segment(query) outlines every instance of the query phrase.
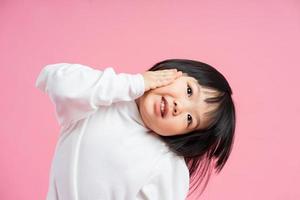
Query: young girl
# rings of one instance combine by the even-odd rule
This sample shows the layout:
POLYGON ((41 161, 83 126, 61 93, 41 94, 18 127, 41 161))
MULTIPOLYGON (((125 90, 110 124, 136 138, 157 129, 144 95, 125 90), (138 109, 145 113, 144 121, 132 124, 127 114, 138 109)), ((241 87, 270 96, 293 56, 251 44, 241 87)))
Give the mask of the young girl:
POLYGON ((110 67, 102 71, 85 65, 63 63, 48 65, 42 69, 36 81, 36 87, 47 93, 55 106, 57 119, 61 129, 52 164, 47 199, 52 200, 186 200, 190 187, 190 178, 195 179, 195 172, 199 172, 197 186, 208 173, 211 165, 220 172, 227 160, 232 148, 235 128, 235 109, 231 97, 232 91, 226 79, 214 68, 204 63, 198 61, 181 59, 169 59, 158 63, 142 74, 115 73, 114 69, 110 67))

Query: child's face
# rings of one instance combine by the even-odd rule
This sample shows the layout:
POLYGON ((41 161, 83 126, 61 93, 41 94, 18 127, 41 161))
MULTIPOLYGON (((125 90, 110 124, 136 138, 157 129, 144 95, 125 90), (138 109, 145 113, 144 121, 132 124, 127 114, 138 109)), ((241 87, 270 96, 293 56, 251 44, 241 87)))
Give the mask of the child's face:
POLYGON ((208 104, 203 100, 216 94, 214 90, 206 89, 199 84, 195 78, 183 74, 183 75, 178 78, 168 85, 145 92, 144 95, 137 99, 136 100, 142 120, 147 127, 160 135, 166 136, 186 134, 192 131, 205 128, 208 121, 207 117, 203 114, 215 108, 216 105, 212 104, 208 104), (160 104, 163 96, 167 101, 169 110, 165 117, 161 117, 160 112, 158 115, 156 109, 158 105, 160 109, 160 104))

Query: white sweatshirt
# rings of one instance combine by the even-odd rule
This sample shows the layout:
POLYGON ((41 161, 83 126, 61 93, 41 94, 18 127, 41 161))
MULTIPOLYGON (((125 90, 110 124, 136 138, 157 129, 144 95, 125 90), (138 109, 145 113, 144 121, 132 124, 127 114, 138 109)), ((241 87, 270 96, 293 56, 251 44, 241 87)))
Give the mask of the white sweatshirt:
POLYGON ((50 172, 47 200, 184 200, 189 190, 189 172, 183 158, 172 153, 164 142, 152 131, 145 127, 140 115, 135 99, 143 95, 145 89, 143 76, 139 74, 128 74, 124 73, 116 74, 113 68, 109 67, 102 71, 84 65, 76 64, 60 63, 45 66, 38 75, 35 85, 42 91, 48 94, 56 109, 56 117, 61 128, 50 172))

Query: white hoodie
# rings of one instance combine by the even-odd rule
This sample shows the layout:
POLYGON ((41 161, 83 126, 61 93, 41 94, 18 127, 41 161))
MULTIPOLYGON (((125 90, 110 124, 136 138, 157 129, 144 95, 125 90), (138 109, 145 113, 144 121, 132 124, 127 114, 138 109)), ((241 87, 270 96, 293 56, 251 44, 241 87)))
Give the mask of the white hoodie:
POLYGON ((189 189, 189 172, 183 158, 172 153, 164 142, 152 131, 145 127, 140 115, 135 99, 143 95, 145 89, 143 76, 139 74, 128 74, 124 73, 116 74, 113 68, 109 67, 102 71, 88 66, 77 64, 59 63, 45 66, 38 75, 35 85, 42 91, 48 94, 55 106, 57 119, 61 128, 52 163, 49 181, 49 188, 46 200, 185 200, 189 189))

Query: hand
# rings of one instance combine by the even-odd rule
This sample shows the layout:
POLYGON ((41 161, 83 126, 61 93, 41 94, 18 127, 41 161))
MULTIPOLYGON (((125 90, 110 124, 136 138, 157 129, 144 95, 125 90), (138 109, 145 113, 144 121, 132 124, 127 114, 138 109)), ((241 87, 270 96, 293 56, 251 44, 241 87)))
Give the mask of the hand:
POLYGON ((149 90, 164 86, 169 84, 173 82, 174 80, 182 75, 182 73, 181 71, 177 71, 177 69, 165 69, 167 70, 148 71, 147 71, 142 74, 144 78, 145 84, 145 92, 149 90))

